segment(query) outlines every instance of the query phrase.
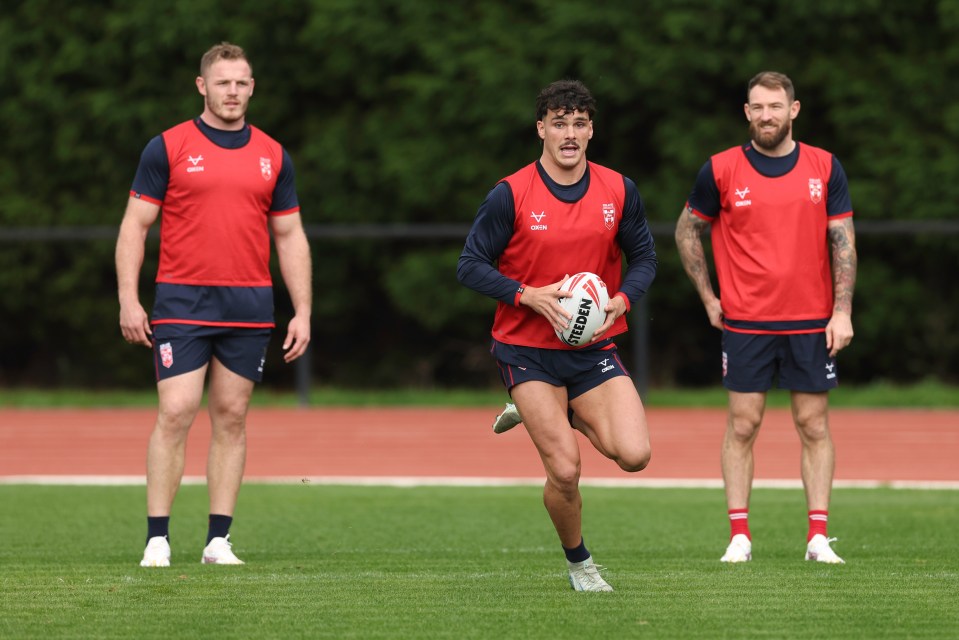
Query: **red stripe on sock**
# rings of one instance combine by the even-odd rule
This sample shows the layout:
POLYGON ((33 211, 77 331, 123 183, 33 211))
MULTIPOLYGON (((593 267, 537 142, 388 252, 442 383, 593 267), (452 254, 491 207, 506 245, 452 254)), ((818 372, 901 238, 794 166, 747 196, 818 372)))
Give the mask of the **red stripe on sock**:
POLYGON ((730 521, 731 531, 730 538, 736 535, 740 534, 744 535, 751 540, 751 536, 748 524, 748 509, 728 509, 728 516, 730 521))
POLYGON ((807 542, 812 539, 815 535, 820 534, 827 538, 828 511, 824 510, 811 510, 808 512, 809 524, 809 528, 807 538, 807 542))

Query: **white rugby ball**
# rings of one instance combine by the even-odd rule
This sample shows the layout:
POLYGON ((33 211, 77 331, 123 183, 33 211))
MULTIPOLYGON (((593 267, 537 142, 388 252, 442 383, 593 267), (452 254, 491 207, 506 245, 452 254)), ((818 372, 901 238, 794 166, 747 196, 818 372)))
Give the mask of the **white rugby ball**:
POLYGON ((607 316, 605 309, 609 301, 609 297, 605 283, 598 275, 588 272, 581 272, 570 277, 561 285, 560 290, 571 292, 571 296, 559 299, 559 304, 572 315, 567 329, 555 332, 560 340, 569 346, 578 347, 589 344, 595 331, 605 323, 607 316))

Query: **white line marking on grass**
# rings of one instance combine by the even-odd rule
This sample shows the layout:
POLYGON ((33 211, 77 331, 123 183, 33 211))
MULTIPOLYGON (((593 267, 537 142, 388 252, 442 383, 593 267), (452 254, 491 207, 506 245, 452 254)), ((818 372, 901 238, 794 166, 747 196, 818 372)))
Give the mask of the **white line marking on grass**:
MULTIPOLYGON (((467 487, 542 486, 543 478, 522 478, 394 476, 269 476, 265 477, 248 477, 243 481, 248 484, 301 484, 306 485, 411 487, 434 486, 467 487)), ((79 475, 24 475, 20 476, 0 476, 0 484, 123 486, 145 485, 145 476, 79 475)), ((722 479, 646 478, 587 478, 580 481, 581 486, 620 488, 723 488, 722 479)), ((836 480, 833 484, 834 488, 875 488, 949 490, 959 490, 959 481, 922 481, 836 480)), ((756 488, 793 489, 803 488, 799 479, 756 479, 752 485, 756 488)), ((202 476, 184 476, 182 484, 205 485, 206 479, 202 476)))

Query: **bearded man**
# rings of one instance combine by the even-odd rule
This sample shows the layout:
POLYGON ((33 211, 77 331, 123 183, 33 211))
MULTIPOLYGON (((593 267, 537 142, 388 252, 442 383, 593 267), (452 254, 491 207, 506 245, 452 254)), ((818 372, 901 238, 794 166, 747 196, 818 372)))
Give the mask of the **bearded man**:
POLYGON ((713 156, 704 164, 678 221, 675 236, 682 262, 702 301, 711 325, 722 332, 722 379, 728 391, 728 416, 721 457, 731 535, 722 562, 751 561, 752 539, 747 519, 754 467, 753 450, 766 405, 766 395, 774 381, 790 392, 793 419, 802 444, 801 473, 809 515, 805 559, 835 564, 844 562, 830 547, 827 524, 835 456, 828 423, 828 391, 838 385, 836 354, 850 344, 853 334, 851 311, 857 266, 853 214, 846 177, 840 162, 830 152, 793 140, 792 124, 801 110, 791 80, 784 74, 765 70, 749 80, 744 108, 751 140, 713 156), (720 296, 713 291, 701 236, 710 228, 720 296))

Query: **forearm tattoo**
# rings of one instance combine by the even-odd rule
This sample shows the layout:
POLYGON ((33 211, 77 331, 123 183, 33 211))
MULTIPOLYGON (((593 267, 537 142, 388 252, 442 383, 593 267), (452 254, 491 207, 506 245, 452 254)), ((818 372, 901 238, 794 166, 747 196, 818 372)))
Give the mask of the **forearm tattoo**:
POLYGON ((855 285, 857 269, 857 255, 855 245, 855 234, 852 219, 847 218, 829 225, 828 230, 828 235, 831 254, 831 261, 834 292, 834 311, 839 311, 851 314, 853 294, 855 285))
POLYGON ((707 222, 693 214, 691 207, 687 206, 684 210, 677 225, 675 237, 680 256, 685 270, 702 298, 705 293, 713 291, 703 245, 701 237, 703 232, 710 226, 707 222))

